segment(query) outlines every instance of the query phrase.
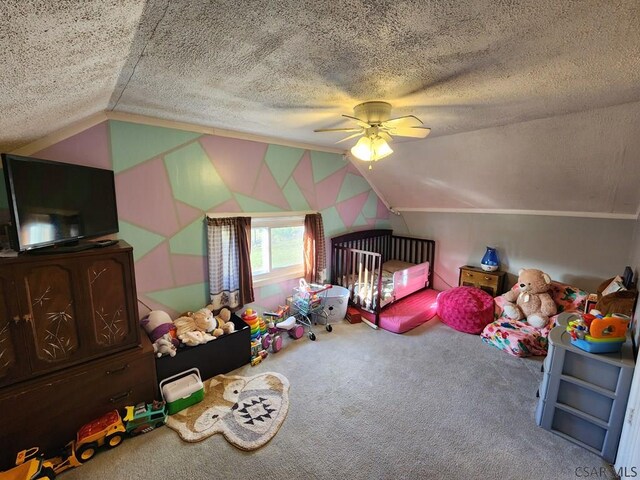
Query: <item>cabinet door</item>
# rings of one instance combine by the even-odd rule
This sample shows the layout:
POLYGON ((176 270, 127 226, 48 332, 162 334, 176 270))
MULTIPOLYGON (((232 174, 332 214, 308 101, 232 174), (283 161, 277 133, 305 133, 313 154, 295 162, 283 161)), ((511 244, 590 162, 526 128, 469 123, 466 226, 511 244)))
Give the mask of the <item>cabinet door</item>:
POLYGON ((116 350, 138 344, 138 322, 135 296, 132 292, 131 264, 129 255, 125 253, 119 253, 108 256, 90 258, 82 262, 82 275, 84 287, 87 291, 87 315, 90 320, 86 326, 91 333, 91 349, 99 353, 116 350))
POLYGON ((16 266, 16 278, 20 283, 18 289, 20 308, 24 320, 21 324, 25 336, 25 340, 33 373, 37 373, 57 369, 83 359, 87 354, 86 347, 80 342, 80 326, 83 320, 78 318, 77 293, 72 266, 63 262, 55 262, 16 266))
POLYGON ((0 272, 0 386, 7 385, 30 375, 29 365, 24 350, 24 340, 18 325, 22 319, 17 305, 15 285, 10 270, 6 269, 0 272))

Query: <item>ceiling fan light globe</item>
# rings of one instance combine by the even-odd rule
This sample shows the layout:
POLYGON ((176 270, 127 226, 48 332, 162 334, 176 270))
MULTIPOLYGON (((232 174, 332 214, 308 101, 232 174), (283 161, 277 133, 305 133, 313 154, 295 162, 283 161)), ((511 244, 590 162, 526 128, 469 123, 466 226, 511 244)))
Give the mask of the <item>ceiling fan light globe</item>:
POLYGON ((374 152, 375 161, 384 158, 393 153, 393 151, 387 142, 382 137, 378 137, 372 141, 372 149, 374 152))
POLYGON ((367 162, 376 161, 386 157, 394 152, 393 151, 385 140, 379 137, 362 137, 351 150, 351 152, 356 158, 367 162))
POLYGON ((372 149, 371 140, 367 137, 362 137, 350 150, 353 155, 360 160, 365 161, 372 161, 373 152, 372 149))

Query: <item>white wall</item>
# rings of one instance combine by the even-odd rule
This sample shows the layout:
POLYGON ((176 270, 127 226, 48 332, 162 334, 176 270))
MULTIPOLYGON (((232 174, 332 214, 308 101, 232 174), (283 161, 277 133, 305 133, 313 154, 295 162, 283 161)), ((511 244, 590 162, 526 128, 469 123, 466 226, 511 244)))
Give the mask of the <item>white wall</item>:
MULTIPOLYGON (((637 281, 640 276, 640 217, 635 225, 635 229, 632 241, 632 248, 630 256, 629 263, 634 270, 634 277, 637 281)), ((634 315, 635 322, 634 329, 634 335, 636 346, 640 341, 640 301, 638 301, 634 315)), ((640 281, 638 281, 638 286, 640 286, 640 281)))
MULTIPOLYGON (((634 375, 625 418, 615 465, 616 469, 627 467, 627 469, 636 468, 636 471, 640 470, 640 369, 637 364, 634 375)), ((637 279, 640 272, 640 217, 637 222, 633 238, 632 250, 630 256, 630 264, 634 270, 637 279)), ((635 332, 636 346, 640 335, 640 301, 636 307, 634 316, 635 320, 635 332)), ((629 471, 629 475, 633 472, 629 471)))
MULTIPOLYGON (((593 292, 602 281, 622 272, 630 260, 629 253, 632 249, 632 241, 637 222, 630 220, 618 220, 549 216, 491 214, 403 212, 401 216, 391 216, 393 231, 436 240, 435 288, 442 289, 458 284, 459 267, 466 264, 479 265, 487 245, 497 247, 501 262, 501 268, 510 273, 507 284, 512 286, 520 268, 538 268, 546 272, 554 279, 593 292)), ((636 240, 635 268, 640 268, 640 240, 636 240)))
POLYGON ((640 169, 637 162, 640 157, 640 102, 631 103, 450 135, 440 135, 435 129, 434 136, 421 140, 398 140, 393 143, 394 154, 374 164, 373 170, 364 170, 365 175, 390 205, 398 209, 408 208, 530 210, 615 213, 635 215, 640 204, 640 169))

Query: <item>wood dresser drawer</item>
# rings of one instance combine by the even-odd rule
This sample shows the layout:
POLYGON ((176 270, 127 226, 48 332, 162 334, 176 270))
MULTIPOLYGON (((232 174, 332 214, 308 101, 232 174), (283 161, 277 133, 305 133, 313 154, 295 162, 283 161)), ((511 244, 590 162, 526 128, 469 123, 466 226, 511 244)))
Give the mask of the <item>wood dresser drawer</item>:
POLYGON ((96 368, 92 368, 84 377, 81 383, 76 382, 73 386, 76 390, 75 395, 82 396, 89 392, 92 410, 98 412, 96 417, 110 410, 122 408, 127 405, 131 405, 141 401, 149 402, 155 398, 155 381, 149 383, 148 378, 155 378, 155 361, 152 355, 141 356, 137 355, 122 355, 120 358, 106 362, 96 368))
POLYGON ((462 274, 462 280, 470 283, 473 285, 483 285, 495 288, 497 288, 498 282, 499 280, 497 276, 488 275, 484 272, 478 272, 466 270, 462 274))
POLYGON ((0 472, 13 464, 17 451, 37 445, 43 452, 50 453, 58 449, 74 438, 78 429, 86 423, 113 409, 121 410, 125 406, 144 401, 149 402, 156 398, 157 388, 155 369, 155 358, 151 348, 136 347, 108 358, 94 361, 37 380, 26 382, 3 390, 0 396, 0 411, 5 412, 0 440, 0 472))
POLYGON ((477 267, 470 266, 466 266, 460 267, 459 286, 469 286, 479 288, 494 296, 500 295, 504 290, 504 283, 506 275, 506 272, 501 271, 487 272, 477 267))

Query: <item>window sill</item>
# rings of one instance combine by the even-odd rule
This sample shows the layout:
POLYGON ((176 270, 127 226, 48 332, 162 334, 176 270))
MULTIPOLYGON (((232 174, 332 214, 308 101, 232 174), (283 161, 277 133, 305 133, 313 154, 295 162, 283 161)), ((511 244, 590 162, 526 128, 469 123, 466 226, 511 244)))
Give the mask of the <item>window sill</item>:
POLYGON ((253 279, 253 287, 260 287, 273 284, 282 282, 288 280, 300 278, 304 277, 304 272, 302 269, 298 271, 284 273, 277 275, 266 275, 253 279))

